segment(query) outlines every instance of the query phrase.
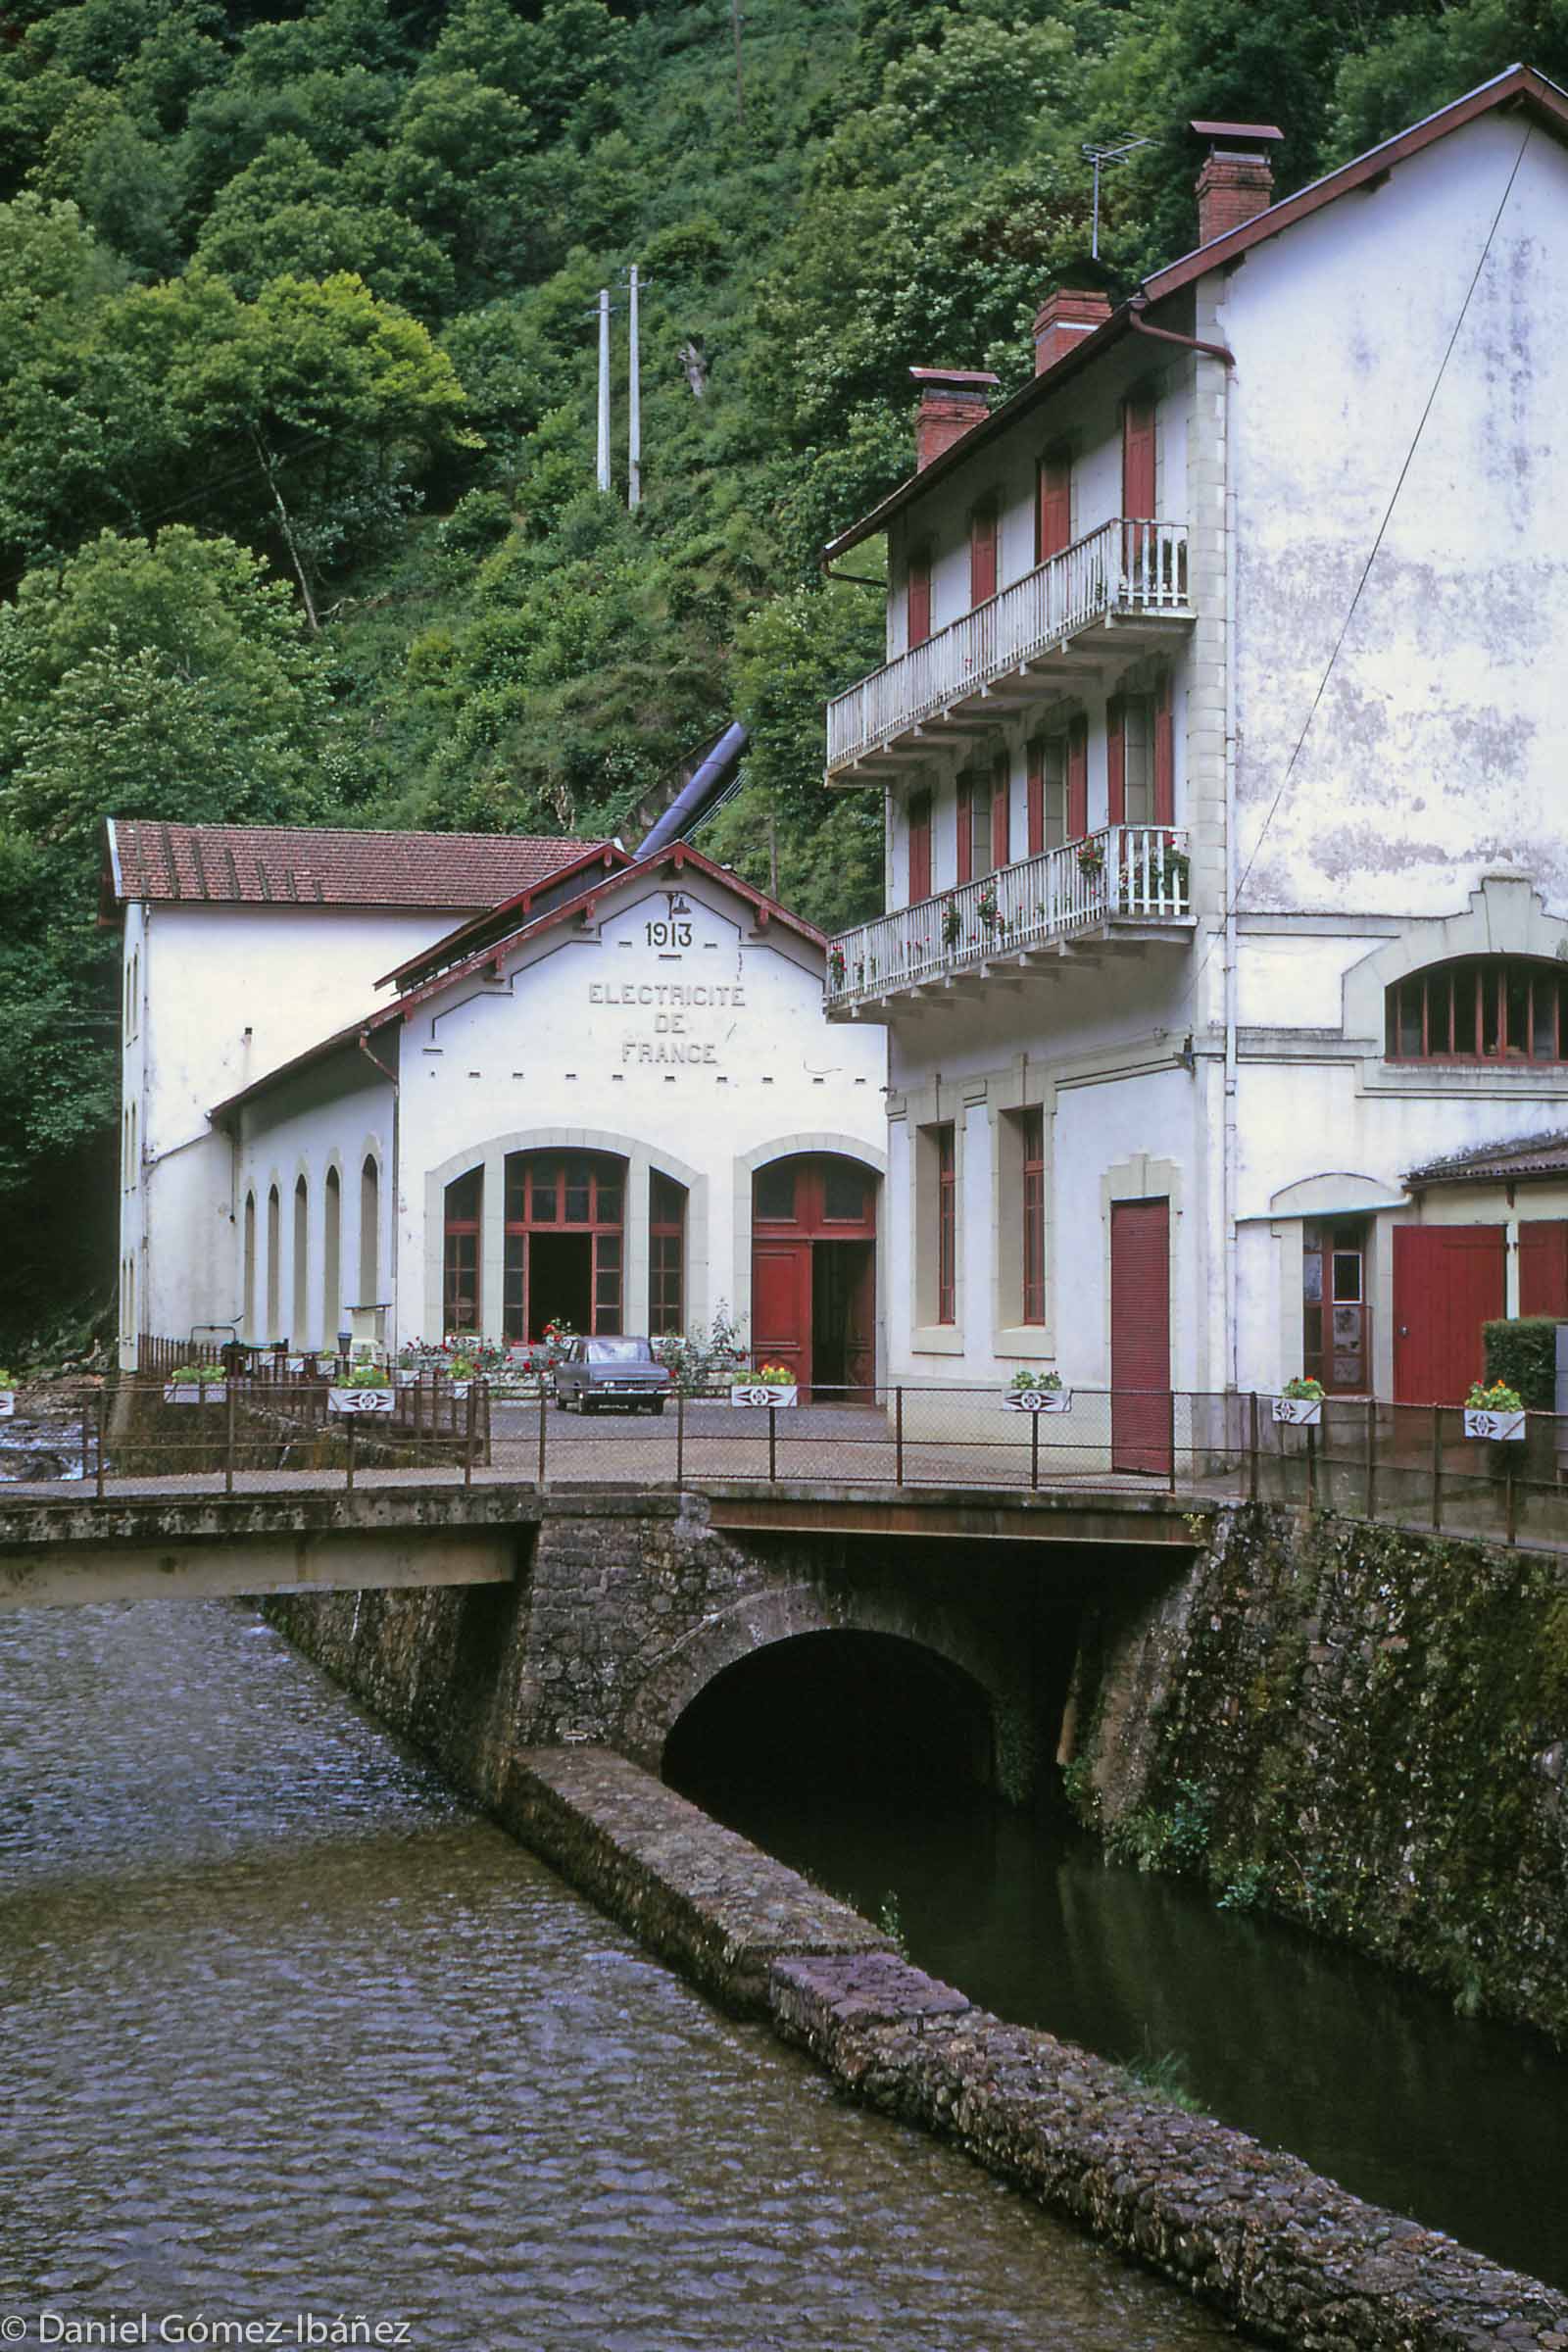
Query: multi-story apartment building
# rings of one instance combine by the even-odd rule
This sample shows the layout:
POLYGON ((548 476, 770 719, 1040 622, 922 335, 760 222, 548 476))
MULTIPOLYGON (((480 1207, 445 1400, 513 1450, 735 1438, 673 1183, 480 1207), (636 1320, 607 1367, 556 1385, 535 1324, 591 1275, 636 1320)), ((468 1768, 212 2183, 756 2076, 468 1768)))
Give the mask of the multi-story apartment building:
POLYGON ((889 1378, 982 1383, 1053 1365, 1079 1387, 1269 1390, 1305 1369, 1334 1391, 1452 1401, 1480 1366, 1480 1321, 1502 1311, 1568 1312, 1568 1155, 1515 1148, 1568 1122, 1568 725, 1554 661, 1568 618, 1559 484, 1568 476, 1568 97, 1519 67, 1311 186, 1272 202, 1269 125, 1203 123, 1198 246, 1121 301, 1062 288, 1040 310, 1034 380, 991 414, 985 375, 921 368, 915 473, 828 548, 827 564, 884 534, 890 560, 886 663, 829 706, 827 781, 885 794, 888 913, 831 944, 827 989, 833 1018, 886 1024, 889 1053, 889 1378))

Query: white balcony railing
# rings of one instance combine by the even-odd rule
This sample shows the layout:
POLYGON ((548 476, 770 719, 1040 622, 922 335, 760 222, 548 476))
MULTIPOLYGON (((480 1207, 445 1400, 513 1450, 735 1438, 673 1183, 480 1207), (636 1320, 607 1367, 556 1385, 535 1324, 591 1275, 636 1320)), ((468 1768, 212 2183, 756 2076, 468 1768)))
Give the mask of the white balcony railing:
POLYGON ((1020 861, 838 936, 829 945, 825 992, 828 1009, 866 1003, 1119 921, 1139 923, 1185 917, 1191 912, 1186 834, 1170 828, 1120 825, 1020 861))
POLYGON ((1094 623, 1115 615, 1187 612, 1187 532, 1183 524, 1114 518, 830 702, 827 708, 827 765, 830 771, 946 708, 1094 623))

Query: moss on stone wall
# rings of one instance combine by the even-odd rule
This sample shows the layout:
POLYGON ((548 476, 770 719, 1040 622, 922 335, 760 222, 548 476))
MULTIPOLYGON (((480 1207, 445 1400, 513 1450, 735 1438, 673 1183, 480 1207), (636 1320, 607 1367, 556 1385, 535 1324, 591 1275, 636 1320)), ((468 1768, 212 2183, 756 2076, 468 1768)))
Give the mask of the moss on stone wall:
POLYGON ((1160 1625, 1102 1624, 1098 1687, 1075 1779, 1082 1813, 1095 1814, 1112 1846, 1147 1865, 1201 1872, 1227 1906, 1260 1903, 1419 1975, 1447 1990, 1458 2006, 1524 2019, 1568 2041, 1568 1576, 1555 1560, 1323 1518, 1305 1527, 1289 1514, 1249 1509, 1228 1516, 1196 1565, 1184 1607, 1160 1625), (1118 1782, 1105 1748, 1117 1679, 1152 1676, 1153 1686, 1142 1766, 1133 1787, 1118 1782))

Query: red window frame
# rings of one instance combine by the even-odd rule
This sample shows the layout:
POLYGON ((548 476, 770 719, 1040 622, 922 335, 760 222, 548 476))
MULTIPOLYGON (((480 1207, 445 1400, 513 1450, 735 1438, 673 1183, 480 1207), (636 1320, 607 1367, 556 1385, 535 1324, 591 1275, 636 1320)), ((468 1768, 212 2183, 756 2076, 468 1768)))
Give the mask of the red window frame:
POLYGON ((1071 544, 1071 460, 1065 452, 1047 452, 1038 462, 1036 514, 1036 564, 1042 564, 1071 544))
POLYGON ((613 1155, 583 1151, 542 1151, 508 1153, 505 1174, 502 1337, 511 1342, 528 1339, 528 1235, 533 1234, 586 1233, 591 1236, 590 1331, 592 1335, 619 1335, 623 1329, 624 1234, 626 1163, 613 1155), (586 1193, 586 1215, 568 1214, 569 1195, 586 1193), (607 1209, 606 1194, 618 1197, 613 1210, 607 1209))
POLYGON ((688 1196, 686 1188, 655 1169, 650 1172, 649 1212, 650 1256, 649 1261, 649 1336, 680 1335, 684 1324, 685 1225, 688 1196))
POLYGON ((914 905, 929 899, 932 894, 932 793, 927 789, 912 794, 909 799, 907 812, 907 855, 908 904, 914 905))
POLYGON ((1010 779, 1009 764, 1005 755, 998 755, 993 763, 991 782, 990 840, 992 869, 999 871, 1009 863, 1010 856, 1010 779))
POLYGON ((1453 959, 1427 967, 1393 984, 1386 991, 1386 1059, 1457 1063, 1493 1062, 1544 1066, 1568 1061, 1568 975, 1556 961, 1506 956, 1483 956, 1453 959))
POLYGON ((956 792, 956 880, 960 887, 973 879, 974 779, 969 772, 958 775, 956 792))
POLYGON ((443 1249, 443 1332, 481 1330, 481 1242, 483 1215, 483 1169, 475 1168, 447 1186, 444 1193, 443 1249))
POLYGON ((998 592, 998 510, 994 499, 988 497, 972 510, 970 517, 970 605, 972 610, 990 599, 998 592))
POLYGON ((1031 858, 1041 855, 1045 847, 1045 777, 1046 738, 1036 737, 1031 740, 1026 749, 1026 831, 1027 855, 1031 858))
POLYGON ((1079 714, 1070 721, 1067 733, 1066 773, 1066 838, 1068 842, 1081 841, 1088 835, 1088 724, 1086 715, 1079 714))
POLYGON ((936 1128, 937 1323, 951 1325, 956 1321, 956 1132, 951 1122, 936 1128))
POLYGON ((906 633, 908 649, 912 649, 928 640, 931 634, 931 553, 929 545, 923 544, 911 552, 908 559, 906 633))
POLYGON ((1040 1325, 1045 1323, 1045 1271, 1046 1261, 1044 1111, 1040 1106, 1019 1113, 1022 1171, 1021 1194, 1022 1233, 1022 1322, 1026 1325, 1040 1325))

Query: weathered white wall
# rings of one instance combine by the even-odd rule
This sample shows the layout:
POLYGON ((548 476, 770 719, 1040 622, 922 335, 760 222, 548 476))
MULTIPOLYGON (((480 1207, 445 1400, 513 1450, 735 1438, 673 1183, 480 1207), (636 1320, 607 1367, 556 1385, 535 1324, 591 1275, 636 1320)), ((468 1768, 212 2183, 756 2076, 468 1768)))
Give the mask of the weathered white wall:
MULTIPOLYGON (((374 982, 394 964, 454 926, 462 913, 162 904, 125 908, 122 970, 140 956, 141 1034, 122 1045, 123 1084, 138 1102, 140 1181, 135 1193, 122 1191, 121 1255, 138 1257, 140 1279, 135 1320, 139 1332, 177 1338, 218 1317, 214 1304, 230 1291, 232 1190, 228 1149, 208 1128, 209 1108, 378 1004, 374 982)), ((130 1335, 122 1333, 122 1359, 131 1358, 130 1335)))
POLYGON ((1242 904, 1249 908, 1432 913, 1458 904, 1484 871, 1511 858, 1537 878, 1557 909, 1568 904, 1568 848, 1559 814, 1565 742, 1556 656, 1568 619, 1568 581, 1556 493, 1568 452, 1568 316, 1560 297, 1568 157, 1544 133, 1508 115, 1483 118, 1253 251, 1225 286, 1222 328, 1237 357, 1232 426, 1238 520, 1241 864, 1252 863, 1242 904), (1352 618, 1350 607, 1392 497, 1395 503, 1352 618), (1344 631, 1316 716, 1307 716, 1344 631), (1285 784, 1303 725, 1306 744, 1285 784))
POLYGON ((650 945, 647 927, 671 921, 670 891, 642 884, 608 898, 599 927, 557 926, 512 955, 501 983, 461 980, 420 1005, 402 1033, 399 1336, 439 1335, 442 1190, 478 1163, 486 1172, 481 1318, 491 1336, 501 1332, 503 1163, 507 1152, 565 1143, 623 1154, 628 1164, 624 1312, 628 1331, 646 1327, 648 1172, 656 1168, 688 1186, 687 1325, 708 1324, 718 1304, 749 1314, 751 1171, 767 1159, 798 1151, 844 1150, 881 1171, 885 1153, 883 1033, 828 1025, 822 1017, 820 955, 782 926, 758 933, 741 902, 688 869, 679 892, 693 932, 689 947, 650 945), (672 991, 700 992, 704 1002, 678 1001, 672 991))

